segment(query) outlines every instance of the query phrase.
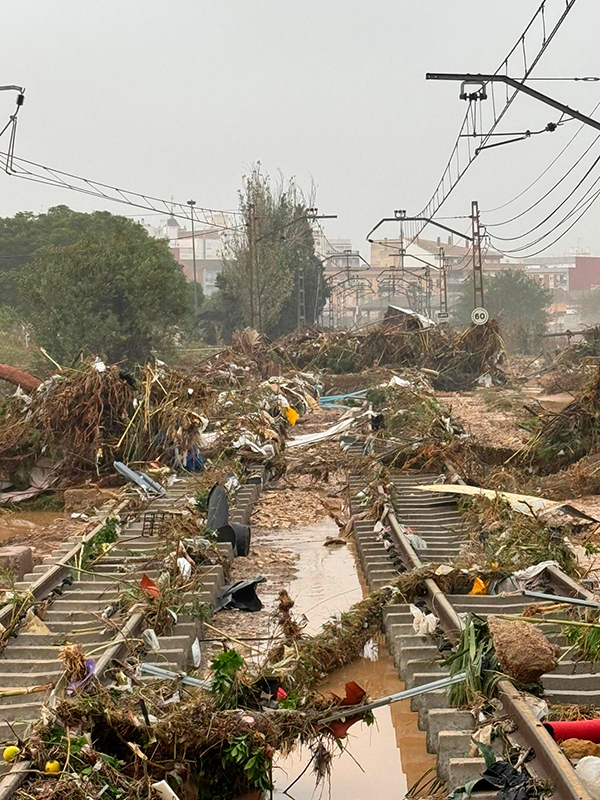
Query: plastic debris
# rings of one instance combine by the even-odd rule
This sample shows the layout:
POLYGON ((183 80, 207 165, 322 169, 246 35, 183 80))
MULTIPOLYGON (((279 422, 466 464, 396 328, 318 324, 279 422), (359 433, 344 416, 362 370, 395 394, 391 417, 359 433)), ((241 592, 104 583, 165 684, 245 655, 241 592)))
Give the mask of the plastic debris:
POLYGON ((424 636, 433 634, 435 632, 438 622, 437 617, 431 613, 426 614, 417 607, 412 604, 410 606, 410 610, 413 617, 413 629, 417 636, 424 636))

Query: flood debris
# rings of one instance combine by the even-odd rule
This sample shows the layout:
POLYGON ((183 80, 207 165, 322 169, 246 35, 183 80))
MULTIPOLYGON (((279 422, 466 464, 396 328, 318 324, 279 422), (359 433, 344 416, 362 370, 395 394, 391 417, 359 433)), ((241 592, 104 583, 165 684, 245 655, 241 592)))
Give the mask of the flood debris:
POLYGON ((488 615, 487 624, 498 660, 501 669, 513 679, 522 684, 534 683, 543 675, 553 671, 557 667, 560 648, 551 644, 541 631, 532 624, 519 620, 512 620, 502 619, 492 615, 488 615))

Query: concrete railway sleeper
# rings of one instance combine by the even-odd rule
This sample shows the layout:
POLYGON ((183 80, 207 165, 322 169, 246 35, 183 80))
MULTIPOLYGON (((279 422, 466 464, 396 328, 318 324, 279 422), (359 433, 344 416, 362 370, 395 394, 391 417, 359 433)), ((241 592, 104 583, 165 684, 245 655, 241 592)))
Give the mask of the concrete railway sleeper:
MULTIPOLYGON (((137 642, 146 626, 144 614, 134 612, 118 625, 102 617, 103 613, 128 585, 137 585, 144 574, 152 578, 156 573, 142 568, 160 544, 160 535, 142 536, 145 513, 175 510, 186 502, 190 489, 185 480, 168 488, 166 495, 149 500, 146 507, 130 515, 112 548, 94 564, 91 575, 76 568, 83 546, 94 541, 108 518, 126 512, 127 500, 108 513, 89 535, 81 539, 76 537, 65 542, 21 581, 14 586, 17 590, 30 593, 37 602, 48 601, 48 608, 43 621, 50 633, 15 631, 0 656, 0 686, 5 689, 35 686, 49 686, 46 690, 25 695, 0 697, 0 743, 14 742, 15 734, 24 738, 28 727, 39 719, 42 707, 67 688, 62 664, 58 658, 60 647, 67 642, 79 643, 95 660, 95 677, 102 681, 114 660, 127 656, 133 640, 137 642)), ((202 621, 181 614, 169 634, 158 638, 160 649, 145 654, 144 659, 176 672, 184 671, 190 661, 191 648, 197 637, 202 638, 202 621)), ((262 486, 263 470, 257 467, 237 493, 235 505, 231 510, 230 521, 247 524, 262 486)), ((202 590, 193 598, 213 608, 224 582, 222 565, 207 566, 201 581, 202 590)), ((26 776, 29 763, 24 760, 11 767, 1 762, 0 800, 7 800, 14 795, 26 776)), ((6 625, 14 610, 8 606, 0 609, 0 620, 6 625)), ((234 556, 231 544, 224 542, 216 545, 229 559, 234 556)), ((144 682, 156 679, 144 676, 144 682)))
MULTIPOLYGON (((361 521, 355 527, 358 554, 369 588, 375 589, 387 584, 398 574, 397 557, 408 570, 422 566, 428 562, 449 563, 461 549, 462 539, 459 510, 454 498, 418 489, 416 485, 437 482, 441 476, 421 473, 406 473, 393 478, 393 507, 387 518, 397 554, 391 554, 371 522, 361 521), (414 550, 404 532, 406 525, 427 543, 427 549, 414 550)), ((427 750, 437 754, 438 775, 446 782, 450 791, 480 777, 485 767, 484 758, 472 756, 472 736, 476 721, 470 710, 450 708, 446 690, 439 690, 411 700, 412 708, 419 716, 419 728, 427 731, 427 750)), ((532 777, 548 781, 554 788, 554 798, 572 800, 590 797, 570 762, 534 714, 530 706, 509 680, 503 680, 497 685, 503 713, 515 723, 516 731, 508 736, 513 743, 533 751, 534 757, 525 764, 532 777)), ((434 637, 415 635, 409 604, 387 606, 384 612, 384 629, 400 676, 408 687, 424 684, 448 674, 434 637)), ((491 613, 521 613, 524 607, 532 604, 532 599, 519 594, 504 596, 444 594, 434 580, 427 580, 425 600, 430 610, 435 613, 448 640, 455 644, 463 625, 461 616, 470 611, 484 618, 491 613)), ((596 664, 563 660, 555 671, 541 678, 548 703, 570 703, 600 705, 596 664)), ((556 594, 591 599, 592 594, 555 567, 549 567, 547 575, 556 594)), ((541 628, 551 641, 566 650, 566 645, 558 626, 546 623, 541 628)), ((354 498, 365 486, 360 475, 349 478, 350 497, 354 498)), ((352 511, 362 510, 356 500, 352 511)))

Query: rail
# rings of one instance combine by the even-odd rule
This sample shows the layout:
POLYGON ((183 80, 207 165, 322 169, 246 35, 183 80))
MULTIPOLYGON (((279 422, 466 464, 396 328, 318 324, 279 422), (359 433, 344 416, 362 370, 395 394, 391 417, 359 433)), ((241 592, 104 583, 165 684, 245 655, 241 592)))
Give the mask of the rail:
MULTIPOLYGON (((589 800, 589 795, 570 762, 546 729, 539 721, 510 679, 498 682, 498 694, 508 715, 515 722, 517 730, 516 738, 535 753, 537 770, 553 784, 555 796, 561 800, 589 800)), ((428 606, 438 617, 446 635, 454 644, 464 626, 459 616, 434 579, 427 579, 424 586, 428 606)), ((386 521, 389 525, 399 557, 407 568, 415 569, 425 565, 407 538, 393 508, 388 508, 386 521)), ((550 566, 548 572, 551 582, 569 596, 593 599, 592 593, 578 584, 557 567, 550 566)))

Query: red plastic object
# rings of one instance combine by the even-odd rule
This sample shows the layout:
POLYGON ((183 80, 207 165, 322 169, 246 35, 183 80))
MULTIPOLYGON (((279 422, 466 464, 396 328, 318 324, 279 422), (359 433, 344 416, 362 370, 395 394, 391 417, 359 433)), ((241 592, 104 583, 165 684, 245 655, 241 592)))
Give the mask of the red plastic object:
POLYGON ((141 580, 139 585, 141 589, 145 590, 149 595, 153 597, 157 597, 160 595, 160 591, 158 587, 153 580, 144 574, 141 580))
POLYGON ((554 739, 558 742, 568 739, 575 738, 593 742, 600 744, 600 717, 599 719, 572 721, 555 721, 543 723, 554 739))

